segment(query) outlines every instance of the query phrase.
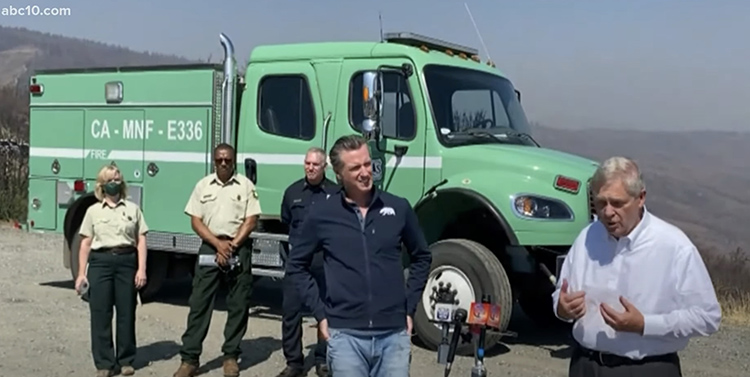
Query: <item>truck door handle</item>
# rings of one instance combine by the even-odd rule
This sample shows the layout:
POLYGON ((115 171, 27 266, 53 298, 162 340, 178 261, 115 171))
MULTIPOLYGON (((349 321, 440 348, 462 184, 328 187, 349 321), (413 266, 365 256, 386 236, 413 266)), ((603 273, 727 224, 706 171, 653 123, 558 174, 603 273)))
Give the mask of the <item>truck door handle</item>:
POLYGON ((246 158, 244 161, 245 170, 245 174, 250 180, 253 184, 257 184, 257 163, 254 159, 250 158, 246 158))

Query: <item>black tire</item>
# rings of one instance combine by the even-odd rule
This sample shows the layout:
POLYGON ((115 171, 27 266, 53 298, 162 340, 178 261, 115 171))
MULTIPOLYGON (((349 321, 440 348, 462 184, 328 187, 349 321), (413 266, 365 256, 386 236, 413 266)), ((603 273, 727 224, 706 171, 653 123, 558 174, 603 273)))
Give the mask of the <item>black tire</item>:
POLYGON ((149 301, 157 295, 167 277, 169 265, 169 256, 166 252, 160 251, 148 251, 147 264, 147 283, 140 291, 140 296, 142 301, 149 301))
MULTIPOLYGON (((512 312, 513 300, 511 288, 507 274, 502 265, 489 249, 474 241, 462 239, 446 239, 434 243, 430 248, 433 258, 431 269, 431 274, 438 266, 450 265, 455 267, 465 274, 470 281, 475 294, 474 301, 479 302, 484 294, 490 294, 493 302, 501 305, 500 331, 505 331, 509 324, 512 312)), ((442 338, 440 330, 435 324, 430 322, 424 307, 422 300, 420 300, 415 317, 414 325, 417 335, 427 348, 435 351, 442 338)), ((488 333, 485 339, 485 350, 488 351, 497 344, 501 336, 495 333, 488 333)), ((457 354, 464 356, 473 355, 473 347, 471 343, 462 343, 457 348, 457 354)), ((468 303, 459 302, 460 307, 468 309, 468 303)), ((424 294, 431 294, 428 287, 424 294)))
POLYGON ((78 275, 79 265, 79 254, 82 237, 79 235, 80 227, 81 226, 77 227, 72 239, 70 246, 70 271, 74 283, 78 275))

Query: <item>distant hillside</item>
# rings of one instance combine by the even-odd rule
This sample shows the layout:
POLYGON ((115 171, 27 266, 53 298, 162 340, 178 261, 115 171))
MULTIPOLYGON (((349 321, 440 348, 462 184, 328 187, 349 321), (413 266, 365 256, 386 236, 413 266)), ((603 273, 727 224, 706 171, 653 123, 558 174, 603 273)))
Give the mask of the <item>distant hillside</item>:
POLYGON ((92 41, 67 37, 34 31, 22 28, 13 28, 0 26, 0 87, 10 84, 25 83, 33 70, 38 69, 58 69, 80 67, 148 65, 189 63, 193 61, 177 56, 135 51, 123 47, 92 41))
POLYGON ((544 146, 585 156, 599 161, 614 155, 623 155, 636 159, 643 171, 647 184, 647 204, 650 210, 676 223, 692 236, 695 242, 727 250, 739 246, 746 250, 750 249, 750 233, 747 228, 750 221, 750 133, 714 132, 657 132, 601 130, 594 129, 575 131, 537 127, 534 134, 537 141, 544 146))

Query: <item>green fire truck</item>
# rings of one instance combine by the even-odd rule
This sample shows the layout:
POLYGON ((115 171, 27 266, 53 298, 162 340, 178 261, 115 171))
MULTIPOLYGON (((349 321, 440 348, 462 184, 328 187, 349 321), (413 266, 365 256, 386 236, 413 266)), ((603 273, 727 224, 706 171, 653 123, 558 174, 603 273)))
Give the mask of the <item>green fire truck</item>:
MULTIPOLYGON (((380 41, 309 43, 255 46, 243 73, 236 64, 233 44, 225 34, 219 36, 226 55, 222 64, 90 68, 38 71, 30 78, 30 140, 28 230, 63 233, 63 262, 75 278, 78 272, 79 227, 87 207, 94 203, 93 189, 96 173, 105 164, 116 163, 129 185, 129 198, 142 207, 151 230, 147 237, 149 251, 147 296, 157 292, 165 279, 192 274, 200 242, 183 210, 196 181, 213 171, 212 147, 227 141, 237 149, 237 169, 256 184, 264 213, 254 233, 253 275, 279 279, 285 274, 280 252, 288 238, 279 216, 284 188, 302 176, 304 154, 311 145, 328 149, 342 134, 361 133, 369 138, 373 157, 373 176, 380 188, 408 199, 417 213, 435 260, 415 320, 415 332, 428 347, 436 347, 442 337, 438 325, 431 322, 435 304, 434 286, 450 283, 457 292, 458 305, 464 308, 487 293, 502 307, 501 330, 507 329, 514 302, 541 325, 554 323, 550 294, 563 257, 579 231, 594 219, 588 183, 597 163, 584 158, 539 146, 531 135, 530 127, 521 105, 521 94, 493 63, 479 58, 475 49, 408 32, 386 33, 380 41)), ((496 344, 501 334, 487 336, 487 345, 496 344)), ((468 353, 470 344, 458 350, 468 353)))

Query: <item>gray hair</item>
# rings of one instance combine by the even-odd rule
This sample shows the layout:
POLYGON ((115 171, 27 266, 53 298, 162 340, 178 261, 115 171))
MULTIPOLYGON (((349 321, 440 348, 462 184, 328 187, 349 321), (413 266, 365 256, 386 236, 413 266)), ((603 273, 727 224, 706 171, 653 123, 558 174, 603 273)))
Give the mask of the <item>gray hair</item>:
POLYGON ((343 167, 343 163, 341 160, 340 156, 343 151, 354 151, 360 149, 362 146, 367 144, 367 139, 360 135, 356 134, 343 136, 336 140, 330 151, 329 155, 330 161, 333 167, 334 171, 339 172, 343 167))
POLYGON ((591 181, 591 186, 592 192, 596 193, 607 183, 613 180, 618 179, 622 180, 626 190, 631 196, 636 197, 640 195, 646 188, 642 175, 637 164, 634 160, 625 157, 615 156, 607 159, 600 165, 594 174, 591 181))
POLYGON ((319 147, 318 147, 312 146, 314 147, 311 147, 307 150, 306 155, 313 153, 318 154, 322 156, 324 160, 327 156, 325 150, 319 147))

